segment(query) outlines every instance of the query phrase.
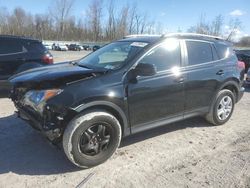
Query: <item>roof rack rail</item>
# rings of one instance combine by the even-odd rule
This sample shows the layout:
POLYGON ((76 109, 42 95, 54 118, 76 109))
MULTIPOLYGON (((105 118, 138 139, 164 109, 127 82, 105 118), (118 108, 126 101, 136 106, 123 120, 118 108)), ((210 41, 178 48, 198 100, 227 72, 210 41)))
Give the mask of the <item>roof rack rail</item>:
POLYGON ((194 33, 170 33, 168 34, 164 34, 161 36, 162 38, 169 37, 196 37, 207 38, 219 40, 226 40, 222 38, 223 37, 209 35, 194 33))
POLYGON ((157 36, 155 37, 160 37, 161 35, 147 34, 134 34, 132 35, 128 35, 123 37, 124 39, 128 38, 132 38, 143 37, 148 37, 153 36, 151 37, 157 36))
POLYGON ((19 35, 12 35, 4 34, 0 34, 0 37, 6 37, 15 38, 19 38, 33 40, 40 40, 35 38, 34 38, 30 36, 26 36, 22 35, 18 36, 19 35))

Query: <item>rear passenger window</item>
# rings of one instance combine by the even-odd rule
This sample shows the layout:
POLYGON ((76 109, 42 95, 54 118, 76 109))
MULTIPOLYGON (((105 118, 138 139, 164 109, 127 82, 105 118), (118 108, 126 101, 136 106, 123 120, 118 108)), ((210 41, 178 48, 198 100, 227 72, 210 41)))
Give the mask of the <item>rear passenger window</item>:
POLYGON ((211 46, 209 43, 196 41, 186 41, 187 48, 188 54, 188 59, 189 65, 193 65, 200 64, 213 61, 213 58, 211 46))
POLYGON ((23 52, 23 47, 21 43, 19 41, 15 40, 7 40, 3 39, 1 40, 0 51, 0 55, 10 54, 23 52))

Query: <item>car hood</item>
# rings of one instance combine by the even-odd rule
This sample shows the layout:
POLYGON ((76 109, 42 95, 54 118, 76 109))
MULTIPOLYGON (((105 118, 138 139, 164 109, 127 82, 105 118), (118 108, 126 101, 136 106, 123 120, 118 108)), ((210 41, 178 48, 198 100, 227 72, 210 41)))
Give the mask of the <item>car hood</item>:
POLYGON ((46 66, 39 68, 31 69, 27 71, 17 74, 11 77, 9 80, 12 84, 23 83, 32 83, 47 82, 48 84, 52 83, 57 82, 61 84, 70 82, 82 79, 96 76, 96 74, 105 72, 102 70, 96 70, 88 68, 81 67, 68 62, 64 62, 66 63, 60 63, 53 65, 46 66))

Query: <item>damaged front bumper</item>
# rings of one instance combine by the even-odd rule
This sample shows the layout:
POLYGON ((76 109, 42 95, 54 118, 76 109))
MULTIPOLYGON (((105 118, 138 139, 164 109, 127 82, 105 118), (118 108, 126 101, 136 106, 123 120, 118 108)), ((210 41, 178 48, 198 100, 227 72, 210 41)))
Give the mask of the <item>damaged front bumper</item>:
POLYGON ((70 115, 74 116, 73 115, 73 112, 71 112, 64 110, 60 111, 56 111, 57 109, 48 105, 46 105, 46 110, 45 108, 42 117, 38 112, 31 108, 26 106, 21 106, 20 104, 16 104, 17 112, 18 117, 25 121, 35 129, 41 131, 41 133, 47 137, 49 141, 53 143, 57 143, 57 142, 61 141, 62 136, 65 128, 70 119, 70 115))
POLYGON ((14 88, 12 91, 10 96, 16 107, 18 117, 24 120, 30 124, 33 128, 42 132, 51 142, 55 142, 60 141, 65 128, 69 120, 69 116, 73 114, 72 110, 67 110, 67 108, 62 106, 55 103, 52 104, 53 100, 52 101, 40 100, 39 92, 33 92, 38 95, 31 95, 29 90, 25 88, 14 88))
POLYGON ((34 129, 41 131, 41 133, 45 135, 51 142, 56 142, 61 137, 62 133, 62 132, 61 128, 57 127, 55 127, 55 124, 50 122, 41 122, 34 117, 29 113, 24 110, 19 108, 17 112, 18 117, 30 124, 34 129))

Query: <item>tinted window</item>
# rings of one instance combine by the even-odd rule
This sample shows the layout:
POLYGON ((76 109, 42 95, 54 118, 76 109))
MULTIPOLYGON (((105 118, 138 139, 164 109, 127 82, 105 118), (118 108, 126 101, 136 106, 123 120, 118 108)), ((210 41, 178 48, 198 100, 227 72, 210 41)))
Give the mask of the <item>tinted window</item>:
POLYGON ((0 49, 0 53, 1 55, 8 54, 23 52, 23 47, 21 43, 19 42, 21 41, 15 40, 2 39, 1 42, 0 49))
POLYGON ((212 51, 211 46, 210 44, 205 42, 191 41, 186 41, 187 49, 188 53, 188 57, 189 65, 194 65, 208 62, 213 61, 212 51))
POLYGON ((42 52, 47 51, 44 45, 40 42, 34 41, 30 41, 32 42, 26 42, 25 44, 25 48, 30 52, 42 52))
POLYGON ((216 43, 215 46, 220 59, 221 59, 228 57, 231 53, 232 55, 233 51, 232 48, 227 45, 223 43, 216 43))
POLYGON ((157 72, 162 71, 170 69, 175 66, 180 66, 181 56, 179 41, 174 39, 167 39, 167 40, 157 47, 151 50, 146 56, 141 59, 139 63, 150 64, 151 64, 155 65, 157 72))

